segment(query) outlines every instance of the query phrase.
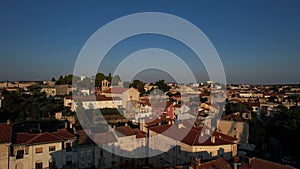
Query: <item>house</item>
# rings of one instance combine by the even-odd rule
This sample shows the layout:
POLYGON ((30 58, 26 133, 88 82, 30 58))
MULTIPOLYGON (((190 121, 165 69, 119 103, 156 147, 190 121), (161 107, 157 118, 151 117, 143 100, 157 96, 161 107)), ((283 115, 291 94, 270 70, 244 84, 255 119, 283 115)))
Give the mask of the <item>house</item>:
POLYGON ((129 107, 129 105, 127 104, 131 104, 131 101, 139 101, 139 99, 140 99, 138 90, 134 88, 129 88, 113 87, 111 85, 108 89, 103 91, 103 94, 107 97, 118 97, 122 99, 122 107, 125 108, 129 107))
POLYGON ((201 127, 194 127, 193 125, 186 123, 179 123, 175 124, 167 124, 155 126, 149 128, 149 136, 152 136, 149 145, 154 149, 162 151, 170 149, 158 157, 152 159, 152 163, 156 166, 162 165, 164 163, 161 161, 173 162, 177 164, 184 164, 189 162, 191 158, 200 158, 204 160, 210 160, 221 157, 227 159, 234 157, 237 153, 237 139, 235 138, 207 128, 201 127))
POLYGON ((249 122, 245 119, 242 117, 241 117, 239 113, 234 113, 236 114, 230 114, 225 116, 221 118, 218 124, 217 130, 222 133, 238 139, 238 143, 241 144, 248 143, 249 133, 249 122))
POLYGON ((56 94, 56 88, 54 86, 42 85, 41 88, 40 92, 45 92, 47 97, 52 96, 56 96, 57 92, 56 94))
POLYGON ((278 103, 268 102, 266 103, 261 103, 260 106, 261 114, 265 114, 264 115, 269 117, 273 117, 276 112, 278 111, 277 108, 279 105, 278 103))
POLYGON ((77 150, 77 156, 79 160, 78 161, 78 167, 79 169, 84 168, 91 168, 95 166, 95 149, 96 151, 95 147, 96 145, 90 138, 86 133, 84 130, 79 130, 75 133, 78 135, 77 150))
POLYGON ((10 146, 12 142, 12 126, 8 120, 8 123, 0 123, 0 168, 3 169, 8 169, 9 167, 9 162, 10 150, 10 146))
POLYGON ((11 150, 10 151, 11 153, 9 157, 9 168, 17 168, 15 169, 24 168, 33 168, 37 169, 48 168, 62 168, 68 166, 72 166, 76 165, 77 157, 72 150, 76 140, 76 136, 69 132, 65 129, 60 129, 55 132, 45 132, 23 133, 16 133, 10 146, 11 150))
POLYGON ((86 109, 93 109, 112 108, 120 108, 122 105, 122 100, 118 97, 108 97, 104 95, 90 95, 86 96, 65 96, 64 99, 64 106, 70 107, 71 111, 75 111, 75 110, 77 107, 77 103, 79 102, 81 103, 83 108, 86 109))
POLYGON ((55 85, 56 90, 56 94, 59 95, 63 96, 66 95, 70 94, 72 92, 73 88, 69 85, 55 85))

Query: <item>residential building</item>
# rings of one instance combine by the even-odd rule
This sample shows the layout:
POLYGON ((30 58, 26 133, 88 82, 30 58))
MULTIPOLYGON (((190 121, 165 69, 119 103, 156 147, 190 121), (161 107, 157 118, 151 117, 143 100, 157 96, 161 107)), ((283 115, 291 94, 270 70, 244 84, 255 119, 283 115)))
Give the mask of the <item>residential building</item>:
POLYGON ((121 98, 117 97, 108 97, 104 95, 91 95, 87 96, 65 96, 64 99, 64 106, 70 107, 70 110, 74 112, 77 105, 75 102, 81 102, 84 109, 93 109, 112 108, 118 108, 122 107, 122 102, 121 98))
POLYGON ((60 129, 55 132, 42 132, 34 131, 27 133, 18 133, 12 134, 12 126, 8 124, 0 124, 0 146, 1 152, 0 159, 0 169, 9 169, 13 168, 18 169, 32 169, 55 168, 63 168, 67 166, 77 166, 77 160, 76 149, 73 148, 77 139, 77 137, 65 129, 60 129))
POLYGON ((168 124, 150 127, 149 130, 149 136, 154 138, 150 142, 150 147, 153 146, 153 149, 161 150, 170 148, 170 150, 157 157, 154 157, 152 160, 153 165, 158 166, 164 164, 164 162, 174 164, 172 163, 181 164, 188 163, 191 158, 200 158, 204 160, 210 160, 221 157, 227 159, 229 159, 237 155, 237 139, 235 138, 207 128, 190 126, 188 126, 192 124, 184 123, 180 123, 176 124, 168 124), (158 135, 160 137, 152 137, 158 135), (202 141, 201 139, 208 138, 202 141))
POLYGON ((56 96, 57 92, 56 94, 56 88, 54 86, 42 85, 41 88, 40 92, 41 90, 41 92, 45 92, 47 97, 52 96, 56 96))
POLYGON ((10 147, 12 140, 12 126, 9 122, 7 123, 1 123, 0 126, 0 169, 8 169, 9 167, 10 148, 10 147))
POLYGON ((238 113, 234 113, 236 114, 232 114, 225 116, 221 118, 218 124, 217 130, 222 133, 238 139, 238 143, 241 144, 248 143, 249 133, 249 122, 245 119, 238 113))
POLYGON ((110 86, 107 90, 103 91, 103 94, 107 97, 117 97, 122 99, 122 107, 125 108, 130 107, 131 103, 132 105, 131 101, 137 101, 137 103, 140 99, 139 95, 139 91, 137 89, 133 88, 129 88, 114 87, 110 86))

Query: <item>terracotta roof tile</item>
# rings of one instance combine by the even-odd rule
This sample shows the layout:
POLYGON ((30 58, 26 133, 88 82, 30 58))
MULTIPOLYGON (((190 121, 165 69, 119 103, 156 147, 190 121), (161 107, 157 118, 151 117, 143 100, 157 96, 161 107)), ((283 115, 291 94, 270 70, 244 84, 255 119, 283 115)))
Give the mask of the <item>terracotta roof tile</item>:
POLYGON ((119 126, 121 127, 117 127, 116 130, 117 132, 116 133, 118 137, 131 136, 135 135, 135 134, 131 127, 129 126, 119 126))
POLYGON ((180 128, 176 125, 162 125, 158 126, 150 127, 150 130, 154 131, 154 132, 162 134, 170 138, 177 140, 181 140, 183 143, 194 146, 202 146, 207 145, 205 146, 214 145, 219 145, 234 144, 234 143, 237 139, 233 137, 225 135, 216 131, 211 135, 215 137, 215 141, 213 143, 210 138, 203 142, 204 143, 199 142, 201 135, 202 132, 204 136, 208 136, 203 133, 203 127, 202 127, 187 126, 187 123, 180 128))
POLYGON ((16 134, 16 138, 14 144, 32 144, 43 143, 54 142, 63 141, 63 139, 51 133, 46 132, 44 133, 33 134, 25 133, 18 133, 16 134))
POLYGON ((201 163, 201 169, 217 169, 215 168, 222 169, 232 169, 232 168, 228 162, 222 158, 218 158, 218 159, 203 163, 202 165, 201 163))
POLYGON ((108 93, 121 94, 128 90, 128 88, 115 87, 111 87, 113 88, 110 88, 103 92, 108 93))
POLYGON ((56 132, 48 132, 29 134, 31 133, 16 133, 14 144, 33 144, 44 143, 53 142, 57 142, 70 139, 76 139, 76 136, 69 132, 65 129, 61 129, 56 132))
POLYGON ((101 144, 105 144, 109 143, 118 142, 115 136, 112 132, 108 132, 104 133, 98 133, 93 135, 93 140, 96 142, 94 143, 101 144))
POLYGON ((242 166, 238 168, 240 169, 250 169, 248 168, 255 169, 295 169, 294 167, 286 166, 285 166, 281 164, 265 160, 257 158, 253 157, 255 158, 251 158, 250 163, 251 164, 249 164, 245 162, 240 163, 242 164, 242 166))

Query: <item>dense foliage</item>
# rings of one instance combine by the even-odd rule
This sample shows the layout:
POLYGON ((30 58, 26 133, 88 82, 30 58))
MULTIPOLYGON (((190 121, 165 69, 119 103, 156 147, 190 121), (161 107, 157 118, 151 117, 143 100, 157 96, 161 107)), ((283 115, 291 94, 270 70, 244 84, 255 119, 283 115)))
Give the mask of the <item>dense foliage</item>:
POLYGON ((1 93, 4 98, 2 101, 2 106, 0 109, 0 122, 4 122, 8 119, 16 123, 19 123, 27 121, 32 121, 44 119, 49 119, 53 116, 55 112, 63 110, 63 100, 57 100, 51 97, 47 98, 45 93, 40 91, 39 87, 33 86, 29 88, 29 91, 14 91, 10 92, 5 90, 1 93))

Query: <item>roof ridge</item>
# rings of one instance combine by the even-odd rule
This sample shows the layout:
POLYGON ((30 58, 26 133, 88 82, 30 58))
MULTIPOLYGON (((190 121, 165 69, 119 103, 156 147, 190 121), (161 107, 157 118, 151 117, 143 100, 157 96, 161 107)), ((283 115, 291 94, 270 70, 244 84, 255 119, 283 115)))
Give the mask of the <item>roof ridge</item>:
MULTIPOLYGON (((38 137, 39 135, 40 134, 42 133, 37 133, 39 134, 37 134, 33 137, 25 142, 27 144, 38 137)), ((23 134, 29 135, 30 137, 31 134, 24 132, 23 134)))
POLYGON ((197 133, 193 141, 192 145, 194 145, 198 137, 198 141, 199 139, 199 137, 201 136, 199 136, 201 132, 202 131, 196 131, 197 133))

